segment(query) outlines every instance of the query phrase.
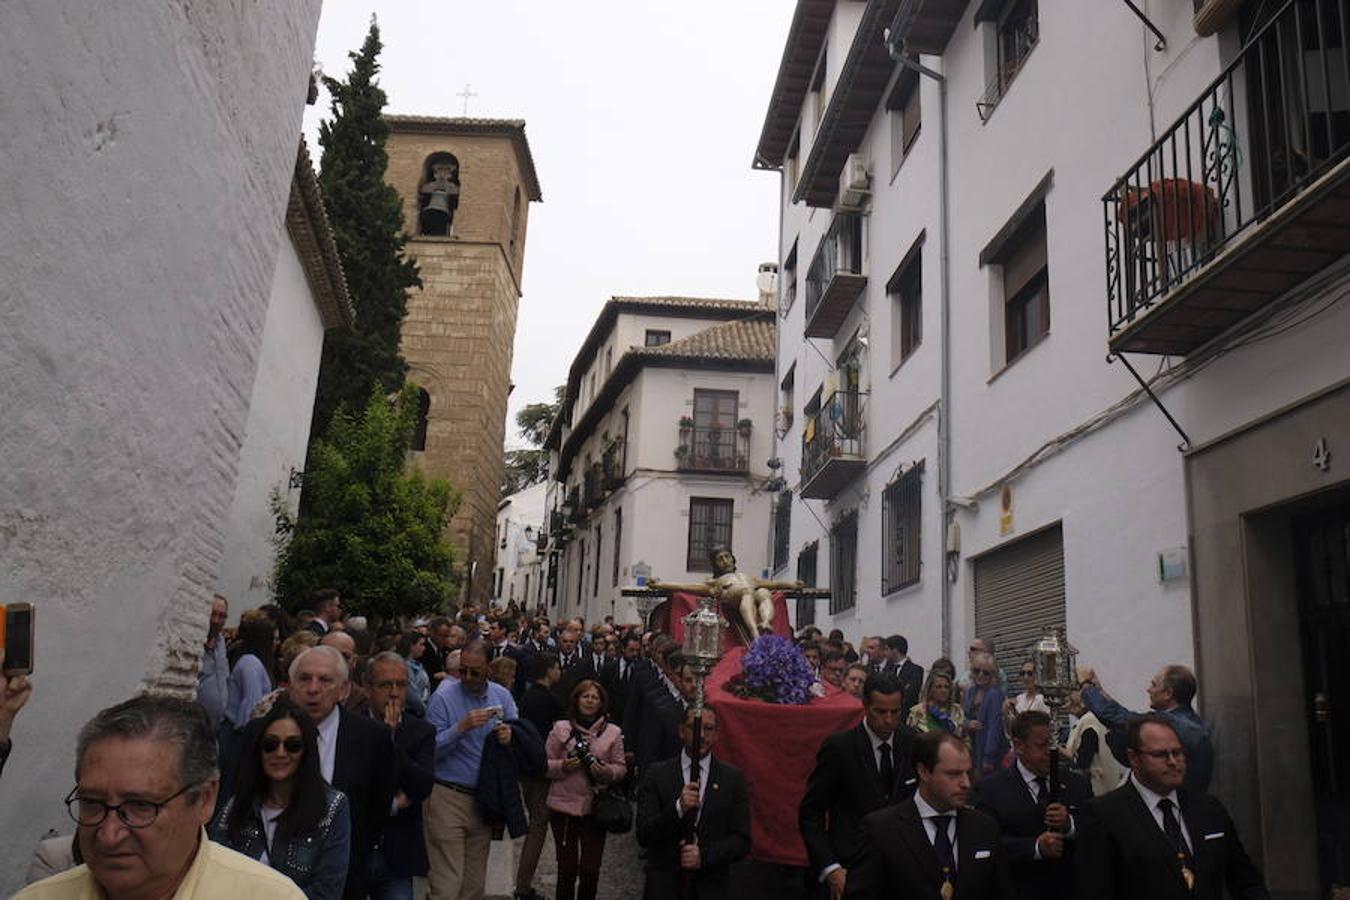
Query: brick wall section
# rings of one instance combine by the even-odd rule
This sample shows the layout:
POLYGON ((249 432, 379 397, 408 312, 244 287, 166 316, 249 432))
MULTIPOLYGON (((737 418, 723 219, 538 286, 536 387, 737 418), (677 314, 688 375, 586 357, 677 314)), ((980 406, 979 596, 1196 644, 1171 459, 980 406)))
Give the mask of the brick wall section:
POLYGON ((0 81, 22 87, 5 94, 5 200, 0 209, 5 298, 0 307, 0 529, 0 602, 26 600, 38 607, 36 694, 17 722, 0 805, 0 896, 14 890, 35 842, 47 829, 71 830, 60 799, 71 782, 75 732, 93 713, 146 687, 190 694, 216 579, 292 174, 320 6, 318 0, 270 4, 108 4, 79 9, 46 0, 13 0, 0 5, 0 81))
POLYGON ((390 136, 388 180, 403 196, 405 221, 410 231, 416 231, 418 189, 426 159, 432 152, 449 151, 460 160, 461 195, 452 237, 412 237, 407 248, 418 260, 424 287, 411 298, 400 347, 410 366, 410 378, 424 387, 431 397, 426 450, 415 461, 428 473, 447 478, 463 495, 462 505, 448 529, 462 567, 478 561, 472 595, 481 601, 491 594, 496 513, 503 470, 502 450, 507 429, 506 416, 529 198, 513 142, 508 136, 409 132, 404 125, 390 136), (511 234, 516 189, 521 191, 519 223, 511 234))

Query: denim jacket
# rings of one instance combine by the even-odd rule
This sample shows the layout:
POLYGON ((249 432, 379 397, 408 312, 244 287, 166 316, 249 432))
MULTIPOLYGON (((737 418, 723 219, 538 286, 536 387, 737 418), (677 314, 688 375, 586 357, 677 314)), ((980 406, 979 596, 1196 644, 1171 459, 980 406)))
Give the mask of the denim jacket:
POLYGON ((239 840, 232 840, 226 826, 235 800, 231 797, 218 812, 208 831, 212 839, 253 859, 260 859, 266 849, 270 867, 292 879, 309 900, 341 900, 351 848, 350 803, 343 793, 328 786, 324 813, 316 829, 306 834, 277 838, 271 848, 267 847, 261 810, 255 806, 253 814, 244 825, 239 840))
MULTIPOLYGON (((1209 726, 1188 706, 1179 706, 1172 709, 1157 711, 1170 721, 1187 755, 1187 769, 1183 786, 1189 790, 1204 792, 1208 790, 1214 766, 1214 749, 1209 726)), ((1136 715, 1106 695, 1096 685, 1087 685, 1081 692, 1084 705, 1092 712, 1111 730, 1123 732, 1132 716, 1136 715)))

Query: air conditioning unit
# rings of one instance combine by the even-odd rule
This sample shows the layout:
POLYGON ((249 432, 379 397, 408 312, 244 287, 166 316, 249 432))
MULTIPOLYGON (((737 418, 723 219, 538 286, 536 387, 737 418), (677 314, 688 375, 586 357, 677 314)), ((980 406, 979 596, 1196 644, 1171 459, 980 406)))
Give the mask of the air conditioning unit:
POLYGON ((848 156, 840 176, 839 206, 846 208, 861 208, 870 196, 870 177, 865 160, 861 154, 854 153, 848 156))

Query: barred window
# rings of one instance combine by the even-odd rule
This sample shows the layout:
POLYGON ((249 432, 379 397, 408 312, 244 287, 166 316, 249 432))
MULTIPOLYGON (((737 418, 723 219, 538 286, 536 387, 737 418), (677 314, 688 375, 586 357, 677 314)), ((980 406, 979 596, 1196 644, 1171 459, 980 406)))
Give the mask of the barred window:
POLYGON ((774 508, 774 520, 773 569, 777 571, 787 565, 788 561, 790 541, 790 527, 792 500, 792 492, 784 491, 777 495, 774 508))
POLYGON ((921 576, 921 516, 923 463, 918 463, 888 486, 883 493, 883 531, 881 584, 884 595, 919 581, 921 576))
POLYGON ((690 501, 689 526, 687 548, 687 571, 712 571, 711 551, 714 547, 723 546, 732 547, 733 500, 727 499, 694 497, 690 501))
MULTIPOLYGON (((817 583, 818 553, 818 542, 812 542, 799 553, 797 559, 797 579, 809 587, 815 587, 817 583)), ((800 628, 815 623, 815 598, 797 598, 797 607, 796 627, 800 628)))
POLYGON ((854 608, 856 601, 856 576, 858 521, 857 512, 842 517, 830 532, 830 580, 831 586, 830 611, 832 615, 854 608))

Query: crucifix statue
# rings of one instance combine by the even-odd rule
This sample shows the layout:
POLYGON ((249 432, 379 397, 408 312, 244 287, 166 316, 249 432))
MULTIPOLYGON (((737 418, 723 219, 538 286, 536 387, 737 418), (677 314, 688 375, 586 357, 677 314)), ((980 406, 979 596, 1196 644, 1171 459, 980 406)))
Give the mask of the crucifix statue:
POLYGON ((713 576, 704 582, 697 584, 668 583, 655 580, 649 583, 651 590, 668 593, 683 592, 699 596, 709 596, 738 610, 745 627, 752 639, 762 634, 772 633, 774 613, 772 591, 802 592, 807 588, 801 581, 778 581, 759 579, 736 570, 736 558, 728 547, 715 547, 712 552, 713 576))

